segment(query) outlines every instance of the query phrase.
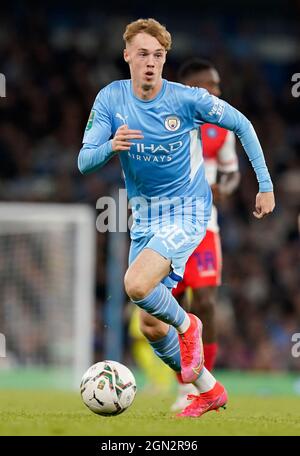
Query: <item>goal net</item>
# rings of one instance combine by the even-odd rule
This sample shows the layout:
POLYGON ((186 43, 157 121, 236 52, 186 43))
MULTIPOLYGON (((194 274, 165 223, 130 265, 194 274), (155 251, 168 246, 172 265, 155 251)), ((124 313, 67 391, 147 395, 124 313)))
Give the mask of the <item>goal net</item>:
POLYGON ((84 372, 93 363, 93 328, 95 252, 95 227, 94 212, 87 206, 81 205, 14 203, 1 203, 0 208, 0 332, 5 338, 6 351, 4 357, 0 358, 0 387, 7 378, 10 386, 39 386, 69 388, 77 387, 84 372))

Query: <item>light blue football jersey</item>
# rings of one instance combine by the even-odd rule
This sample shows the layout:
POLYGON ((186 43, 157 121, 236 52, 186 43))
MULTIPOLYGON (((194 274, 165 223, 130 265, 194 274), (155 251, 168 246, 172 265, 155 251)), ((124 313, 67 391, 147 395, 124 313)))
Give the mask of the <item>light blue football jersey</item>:
POLYGON ((96 170, 117 153, 122 166, 129 200, 138 197, 146 199, 184 197, 201 198, 211 205, 210 189, 205 177, 199 125, 206 122, 219 125, 235 132, 241 141, 257 175, 260 191, 270 191, 273 187, 264 159, 263 153, 255 132, 249 120, 241 113, 223 100, 211 95, 204 89, 194 88, 163 80, 161 90, 155 98, 146 101, 136 97, 133 92, 131 80, 120 80, 112 83, 101 90, 95 100, 83 139, 83 146, 78 157, 78 165, 81 172, 86 173, 96 170), (144 137, 142 140, 132 140, 131 151, 113 152, 111 138, 123 123, 131 129, 141 130, 144 137))
POLYGON ((142 196, 146 198, 157 196, 166 197, 192 195, 199 195, 207 192, 207 184, 203 172, 203 160, 199 127, 201 120, 195 113, 196 98, 193 89, 187 89, 185 86, 163 80, 162 88, 157 97, 149 101, 144 101, 134 96, 130 80, 114 82, 99 92, 93 107, 91 126, 87 126, 83 141, 85 143, 99 146, 108 140, 122 124, 126 123, 128 128, 141 130, 144 140, 132 140, 133 144, 130 151, 125 151, 118 154, 123 168, 129 199, 135 196, 142 196))

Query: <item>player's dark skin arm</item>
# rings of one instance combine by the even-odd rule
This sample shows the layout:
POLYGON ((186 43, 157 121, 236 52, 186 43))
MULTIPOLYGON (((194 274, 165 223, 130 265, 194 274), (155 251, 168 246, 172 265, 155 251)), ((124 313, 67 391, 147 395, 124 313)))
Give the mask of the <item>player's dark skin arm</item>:
POLYGON ((213 202, 217 205, 221 203, 236 190, 240 182, 241 177, 239 171, 227 173, 220 173, 220 174, 217 180, 218 183, 212 185, 211 187, 213 195, 213 202))
MULTIPOLYGON (((203 325, 203 342, 208 344, 216 342, 217 339, 215 317, 215 309, 217 297, 217 287, 209 286, 210 287, 205 287, 193 289, 192 303, 188 304, 185 294, 177 297, 178 302, 187 310, 195 314, 201 318, 203 325)), ((213 198, 214 204, 219 205, 229 196, 233 193, 238 186, 240 181, 240 173, 237 171, 234 172, 226 173, 220 173, 217 179, 218 183, 212 185, 213 198)))

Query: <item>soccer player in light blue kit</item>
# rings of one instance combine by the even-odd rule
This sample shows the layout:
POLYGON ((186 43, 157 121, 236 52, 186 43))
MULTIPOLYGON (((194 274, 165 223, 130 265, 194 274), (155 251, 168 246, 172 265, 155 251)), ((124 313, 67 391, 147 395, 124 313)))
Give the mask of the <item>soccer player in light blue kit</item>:
POLYGON ((118 155, 122 166, 134 221, 131 230, 131 244, 128 269, 125 276, 125 288, 128 295, 140 308, 140 328, 158 356, 175 371, 180 371, 184 382, 194 383, 200 394, 190 397, 191 402, 179 416, 197 417, 210 410, 216 410, 227 403, 226 389, 203 367, 202 324, 197 317, 184 311, 172 295, 170 291, 183 276, 186 261, 204 236, 212 205, 211 190, 205 178, 199 128, 200 123, 209 122, 234 131, 242 143, 256 174, 259 185, 259 192, 256 197, 254 216, 260 218, 273 211, 275 205, 272 184, 260 145, 252 125, 246 117, 227 103, 209 94, 205 89, 193 88, 163 80, 162 74, 167 52, 171 47, 171 36, 164 26, 153 19, 140 19, 127 26, 124 35, 125 44, 124 59, 129 65, 132 79, 113 82, 100 91, 96 98, 86 129, 78 161, 79 170, 83 173, 92 172, 104 165, 111 157, 118 155))

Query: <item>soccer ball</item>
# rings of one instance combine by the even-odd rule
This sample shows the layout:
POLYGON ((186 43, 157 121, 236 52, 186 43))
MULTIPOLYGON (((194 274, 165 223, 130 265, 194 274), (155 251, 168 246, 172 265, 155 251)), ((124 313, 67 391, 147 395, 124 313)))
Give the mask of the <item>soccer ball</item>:
POLYGON ((136 382, 133 374, 128 368, 119 362, 106 360, 95 364, 90 367, 83 376, 80 386, 80 391, 84 404, 94 413, 104 416, 108 416, 117 415, 125 411, 132 403, 136 394, 136 382))

